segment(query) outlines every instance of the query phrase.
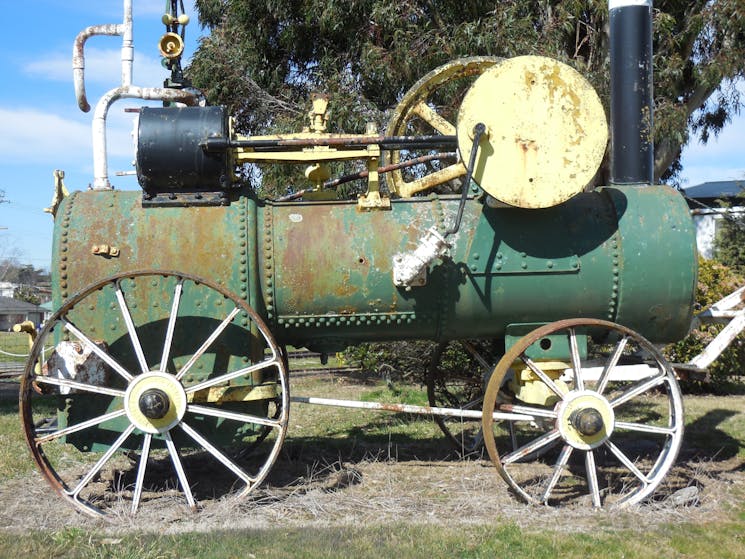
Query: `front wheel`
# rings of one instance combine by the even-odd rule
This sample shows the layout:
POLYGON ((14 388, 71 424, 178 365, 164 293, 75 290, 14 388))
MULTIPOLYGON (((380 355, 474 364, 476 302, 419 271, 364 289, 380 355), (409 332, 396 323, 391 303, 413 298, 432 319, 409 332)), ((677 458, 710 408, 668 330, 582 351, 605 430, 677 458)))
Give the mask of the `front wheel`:
POLYGON ((537 329, 520 339, 498 363, 487 387, 484 400, 483 426, 486 449, 498 472, 516 494, 528 502, 542 504, 589 503, 593 507, 626 505, 639 502, 652 494, 674 463, 682 442, 684 419, 681 393, 671 366, 653 345, 636 332, 612 322, 589 319, 572 319, 552 323, 537 329), (492 411, 514 413, 518 419, 504 424, 493 421, 492 411), (567 360, 539 358, 552 348, 565 349, 567 360), (505 383, 508 373, 513 378, 505 383))

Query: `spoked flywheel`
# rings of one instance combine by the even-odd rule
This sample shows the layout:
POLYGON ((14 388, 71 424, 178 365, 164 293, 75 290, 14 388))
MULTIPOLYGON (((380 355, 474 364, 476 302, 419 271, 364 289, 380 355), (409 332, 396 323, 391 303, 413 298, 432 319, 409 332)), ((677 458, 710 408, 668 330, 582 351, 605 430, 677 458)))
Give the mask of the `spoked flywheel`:
MULTIPOLYGON (((501 60, 496 57, 480 56, 456 59, 429 72, 411 87, 394 110, 386 131, 387 136, 455 136, 457 115, 460 103, 468 88, 478 76, 501 60)), ((406 197, 442 184, 461 179, 466 175, 466 168, 457 151, 443 152, 437 150, 408 148, 390 151, 389 161, 391 165, 405 165, 385 175, 389 189, 402 197, 406 197)))
POLYGON ((683 437, 683 409, 680 389, 670 365, 653 345, 636 332, 611 322, 589 319, 571 319, 548 324, 519 339, 499 362, 489 381, 484 399, 483 422, 485 445, 497 470, 514 492, 528 502, 545 504, 586 503, 596 507, 637 503, 653 493, 675 461, 683 437), (516 413, 515 421, 495 422, 489 410, 516 413))
POLYGON ((194 510, 198 502, 247 494, 263 481, 276 459, 286 434, 289 408, 286 361, 264 322, 246 302, 217 284, 187 274, 155 271, 140 271, 116 275, 88 287, 63 304, 43 328, 33 348, 21 384, 21 415, 26 438, 38 467, 57 492, 82 511, 92 515, 184 503, 194 510), (52 353, 43 350, 54 345, 52 353))

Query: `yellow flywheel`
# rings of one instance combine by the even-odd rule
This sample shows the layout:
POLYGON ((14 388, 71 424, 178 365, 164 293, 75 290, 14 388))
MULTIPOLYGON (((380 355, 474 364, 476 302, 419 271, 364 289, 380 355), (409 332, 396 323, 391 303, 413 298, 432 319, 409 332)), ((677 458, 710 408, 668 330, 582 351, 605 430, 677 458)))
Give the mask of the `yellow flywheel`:
POLYGON ((574 69, 553 59, 537 56, 523 56, 501 61, 485 70, 469 89, 459 110, 457 128, 458 145, 462 161, 469 161, 474 136, 473 129, 478 122, 486 125, 486 133, 480 141, 473 178, 489 195, 506 204, 523 208, 546 208, 562 203, 583 190, 596 174, 604 156, 608 138, 607 120, 600 99, 588 81, 574 69))

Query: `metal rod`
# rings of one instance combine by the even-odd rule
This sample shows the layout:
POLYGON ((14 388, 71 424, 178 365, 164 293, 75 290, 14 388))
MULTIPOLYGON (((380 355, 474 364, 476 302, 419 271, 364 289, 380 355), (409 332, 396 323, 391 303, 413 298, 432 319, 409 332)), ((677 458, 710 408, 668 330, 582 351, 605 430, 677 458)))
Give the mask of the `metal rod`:
MULTIPOLYGON (((350 400, 343 400, 312 397, 290 396, 290 402, 325 406, 386 411, 397 413, 407 413, 420 415, 454 417, 464 419, 471 419, 482 420, 482 411, 450 408, 445 408, 404 404, 391 404, 350 400)), ((534 421, 534 416, 512 413, 494 412, 492 416, 494 420, 503 421, 534 421)))
MULTIPOLYGON (((442 152, 419 157, 397 163, 382 166, 377 169, 378 173, 382 174, 428 162, 457 156, 454 152, 442 152)), ((355 173, 346 175, 324 182, 323 188, 334 188, 342 184, 356 180, 367 178, 369 173, 366 169, 355 173)))
POLYGON ((477 154, 481 137, 486 132, 486 126, 482 123, 477 123, 474 127, 473 131, 474 137, 466 175, 462 187, 461 197, 456 216, 452 225, 445 233, 445 237, 449 236, 458 232, 461 222, 466 199, 469 191, 477 154))
POLYGON ((266 149, 291 147, 302 148, 320 146, 349 147, 361 147, 369 145, 378 145, 383 149, 405 149, 435 147, 457 147, 457 137, 453 135, 433 135, 429 136, 397 136, 391 137, 379 136, 375 137, 371 136, 357 137, 353 136, 328 138, 323 137, 317 138, 257 139, 232 140, 228 142, 220 142, 210 138, 202 142, 202 147, 208 151, 224 149, 229 147, 234 148, 266 149))

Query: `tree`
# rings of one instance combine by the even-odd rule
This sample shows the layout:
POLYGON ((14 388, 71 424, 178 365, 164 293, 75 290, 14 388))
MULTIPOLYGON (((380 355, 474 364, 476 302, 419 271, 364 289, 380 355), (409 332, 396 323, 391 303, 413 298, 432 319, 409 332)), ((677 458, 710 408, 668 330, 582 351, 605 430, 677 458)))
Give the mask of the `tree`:
MULTIPOLYGON (((474 55, 514 56, 525 53, 550 56, 573 65, 593 83, 604 102, 608 105, 607 2, 598 0, 494 1, 408 0, 393 2, 379 0, 195 0, 201 22, 212 33, 203 39, 188 71, 196 86, 204 89, 211 102, 226 105, 236 118, 239 132, 253 134, 299 130, 304 123, 309 93, 320 90, 330 93, 334 132, 360 132, 368 121, 376 121, 385 127, 387 116, 403 93, 424 73, 453 58, 474 55)), ((745 74, 745 0, 655 1, 654 16, 656 132, 655 161, 656 176, 674 183, 680 168, 681 148, 694 139, 704 142, 719 132, 742 106, 734 83, 745 74)))

